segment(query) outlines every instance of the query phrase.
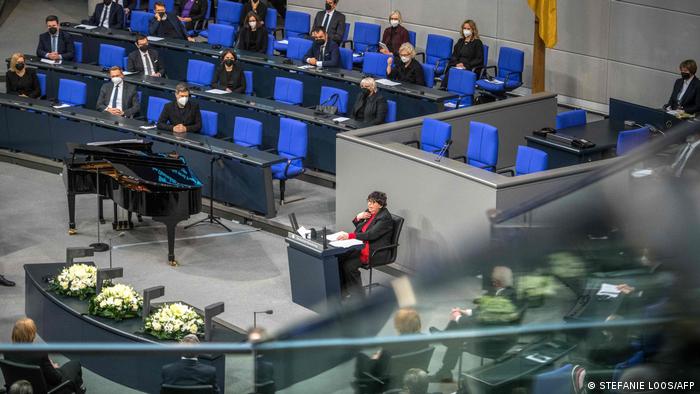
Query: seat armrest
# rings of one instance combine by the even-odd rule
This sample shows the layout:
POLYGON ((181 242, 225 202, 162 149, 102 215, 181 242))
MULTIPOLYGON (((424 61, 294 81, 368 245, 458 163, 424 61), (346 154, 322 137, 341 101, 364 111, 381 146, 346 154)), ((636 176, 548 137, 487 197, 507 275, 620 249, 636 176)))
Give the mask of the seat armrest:
POLYGON ((282 36, 280 37, 284 38, 284 31, 285 31, 283 27, 279 28, 275 28, 273 32, 273 37, 276 38, 277 38, 277 33, 280 32, 282 33, 282 36))
POLYGON ((392 244, 377 248, 373 250, 370 257, 374 257, 376 253, 384 250, 396 248, 400 245, 397 242, 396 244, 392 244))
POLYGON ((480 79, 487 78, 489 77, 488 72, 489 69, 493 69, 494 71, 494 75, 497 75, 497 66, 493 65, 495 66, 487 66, 482 68, 482 74, 480 75, 480 79))
POLYGON ((511 174, 508 176, 515 176, 515 174, 514 169, 510 168, 508 169, 504 169, 496 171, 497 174, 511 174))
POLYGON ((273 153, 278 153, 278 150, 275 148, 267 148, 269 149, 265 149, 262 151, 273 153))
POLYGON ((416 57, 421 56, 422 58, 422 59, 421 63, 425 63, 426 55, 426 53, 424 52, 417 52, 416 55, 416 57))
MULTIPOLYGON (((290 158, 287 158, 287 162, 285 168, 284 175, 285 173, 285 178, 288 178, 288 171, 293 161, 298 160, 302 160, 303 162, 304 157, 294 157, 290 158)), ((302 165, 302 171, 303 173, 305 169, 303 167, 303 163, 302 165)))
POLYGON ((461 155, 459 156, 453 157, 450 159, 457 160, 462 160, 466 165, 467 160, 465 155, 461 155))
POLYGON ((414 145, 418 148, 420 145, 420 141, 416 140, 411 140, 403 143, 405 145, 414 145))

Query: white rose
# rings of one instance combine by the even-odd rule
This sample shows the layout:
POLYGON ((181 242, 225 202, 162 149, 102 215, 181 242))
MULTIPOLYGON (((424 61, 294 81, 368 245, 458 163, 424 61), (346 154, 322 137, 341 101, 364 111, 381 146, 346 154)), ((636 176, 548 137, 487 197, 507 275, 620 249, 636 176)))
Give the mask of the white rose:
POLYGON ((198 329, 197 325, 193 324, 191 326, 190 324, 189 331, 190 333, 195 334, 197 333, 198 329))

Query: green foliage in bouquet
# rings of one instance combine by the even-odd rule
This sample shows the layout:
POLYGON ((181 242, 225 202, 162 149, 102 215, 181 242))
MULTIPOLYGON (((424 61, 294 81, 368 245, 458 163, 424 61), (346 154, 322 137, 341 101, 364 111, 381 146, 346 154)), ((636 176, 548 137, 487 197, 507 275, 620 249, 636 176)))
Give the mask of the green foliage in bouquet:
POLYGON ((109 287, 103 287, 102 292, 90 300, 89 309, 89 314, 116 320, 120 320, 138 317, 143 303, 142 297, 131 286, 122 284, 116 284, 109 287))
POLYGON ((84 264, 74 264, 65 268, 49 283, 49 290, 58 294, 73 297, 77 297, 82 300, 88 299, 96 293, 96 283, 97 267, 84 264))
POLYGON ((145 332, 161 340, 179 340, 189 334, 203 335, 203 330, 204 322, 201 316, 191 307, 180 303, 164 304, 156 311, 147 317, 145 324, 145 332))

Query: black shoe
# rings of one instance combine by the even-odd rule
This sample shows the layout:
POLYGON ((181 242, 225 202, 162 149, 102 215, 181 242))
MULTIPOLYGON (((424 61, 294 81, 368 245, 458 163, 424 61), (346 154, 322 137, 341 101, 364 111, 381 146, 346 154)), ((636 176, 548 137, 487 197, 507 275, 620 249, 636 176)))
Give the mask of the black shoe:
POLYGON ((12 281, 5 278, 4 276, 0 275, 0 285, 3 286, 11 287, 15 286, 15 282, 12 281))
POLYGON ((441 370, 436 373, 432 375, 429 375, 428 380, 429 378, 429 382, 436 383, 454 383, 454 380, 451 371, 447 371, 441 370))
POLYGON ((429 328, 429 332, 432 334, 438 333, 442 333, 444 331, 432 326, 430 327, 429 328))

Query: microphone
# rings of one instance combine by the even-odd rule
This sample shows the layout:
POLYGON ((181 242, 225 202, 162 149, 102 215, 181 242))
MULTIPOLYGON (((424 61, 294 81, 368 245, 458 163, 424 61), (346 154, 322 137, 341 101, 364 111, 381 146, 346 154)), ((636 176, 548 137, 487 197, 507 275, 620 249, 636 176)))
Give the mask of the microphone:
POLYGON ((120 232, 120 233, 112 237, 108 240, 110 248, 109 249, 109 267, 111 270, 112 266, 112 239, 121 237, 125 235, 125 232, 120 232))
POLYGON ((257 326, 257 315, 260 314, 264 314, 271 315, 274 313, 273 310, 266 310, 262 311, 254 311, 253 314, 253 327, 256 328, 257 326))
POLYGON ((436 162, 440 162, 442 158, 446 155, 446 153, 451 145, 452 144, 452 140, 447 140, 440 150, 438 151, 437 156, 435 159, 436 162))

